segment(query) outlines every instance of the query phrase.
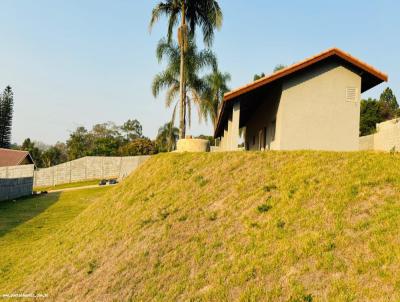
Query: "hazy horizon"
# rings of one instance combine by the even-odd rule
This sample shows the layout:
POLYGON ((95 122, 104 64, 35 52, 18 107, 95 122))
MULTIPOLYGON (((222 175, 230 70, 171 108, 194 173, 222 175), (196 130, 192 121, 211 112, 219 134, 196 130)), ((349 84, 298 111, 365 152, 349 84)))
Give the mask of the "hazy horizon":
MULTIPOLYGON (((151 10, 158 1, 99 1, 95 0, 59 2, 50 1, 4 0, 0 11, 2 46, 0 50, 0 90, 10 85, 14 92, 14 115, 12 141, 20 144, 26 137, 49 144, 67 139, 71 131, 80 125, 90 128, 95 124, 110 121, 120 124, 129 119, 137 119, 142 123, 144 135, 153 139, 161 125, 170 120, 172 108, 165 108, 163 95, 157 99, 153 98, 150 87, 154 75, 163 70, 162 64, 158 64, 155 54, 156 43, 166 34, 165 19, 161 20, 150 35, 148 28, 151 10)), ((213 49, 217 55, 220 69, 231 74, 232 80, 228 86, 234 88, 251 82, 254 74, 263 72, 269 74, 277 64, 290 65, 334 46, 338 47, 389 75, 389 82, 380 85, 363 94, 362 98, 377 97, 388 85, 400 99, 400 60, 398 55, 400 46, 398 34, 400 23, 397 15, 400 10, 400 4, 396 1, 381 1, 377 2, 351 1, 322 2, 316 1, 286 3, 255 0, 250 3, 237 0, 220 0, 224 18, 222 30, 216 33, 213 49)), ((192 127, 187 133, 193 135, 212 134, 212 126, 198 123, 197 113, 193 112, 192 127)))

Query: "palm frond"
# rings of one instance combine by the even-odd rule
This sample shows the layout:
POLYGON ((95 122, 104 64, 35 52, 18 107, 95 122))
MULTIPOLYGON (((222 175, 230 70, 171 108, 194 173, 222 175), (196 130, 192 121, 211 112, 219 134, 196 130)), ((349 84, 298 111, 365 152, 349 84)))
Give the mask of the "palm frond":
POLYGON ((149 31, 151 31, 154 26, 158 21, 163 14, 168 17, 167 40, 171 43, 174 28, 178 22, 179 17, 181 8, 181 0, 166 0, 165 2, 161 2, 156 5, 152 11, 151 17, 149 25, 149 31))
POLYGON ((165 103, 167 107, 170 107, 171 105, 176 99, 179 93, 179 82, 178 82, 173 85, 170 86, 167 91, 165 99, 165 103))
POLYGON ((174 76, 169 70, 160 73, 156 75, 153 81, 152 86, 152 92, 154 97, 157 97, 162 89, 164 89, 177 84, 178 83, 179 83, 174 76))

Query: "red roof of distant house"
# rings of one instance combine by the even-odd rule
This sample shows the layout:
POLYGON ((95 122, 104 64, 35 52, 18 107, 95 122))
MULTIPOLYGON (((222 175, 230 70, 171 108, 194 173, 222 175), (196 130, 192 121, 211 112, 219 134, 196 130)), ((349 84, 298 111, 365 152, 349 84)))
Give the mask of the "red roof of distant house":
POLYGON ((28 156, 28 161, 32 163, 33 164, 34 163, 29 153, 30 152, 25 151, 6 149, 0 148, 0 167, 11 166, 15 166, 20 165, 28 156))

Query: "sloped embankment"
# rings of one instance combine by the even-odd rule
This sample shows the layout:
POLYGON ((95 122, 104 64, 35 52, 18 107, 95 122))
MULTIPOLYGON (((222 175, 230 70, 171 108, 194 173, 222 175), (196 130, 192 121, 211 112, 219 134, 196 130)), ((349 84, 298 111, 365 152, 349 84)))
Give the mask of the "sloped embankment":
POLYGON ((100 198, 64 228, 56 232, 50 240, 45 240, 13 269, 19 277, 13 278, 4 273, 0 286, 3 292, 46 292, 55 300, 96 301, 177 301, 230 301, 234 300, 307 301, 326 300, 337 301, 398 300, 400 288, 400 155, 378 153, 276 152, 260 153, 172 154, 155 156, 135 172, 122 184, 100 198))

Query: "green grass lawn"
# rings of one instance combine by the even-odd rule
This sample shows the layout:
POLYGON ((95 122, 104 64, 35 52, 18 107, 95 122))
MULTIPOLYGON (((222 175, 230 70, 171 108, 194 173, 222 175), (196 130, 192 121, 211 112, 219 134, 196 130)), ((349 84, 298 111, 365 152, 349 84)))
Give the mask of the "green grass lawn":
POLYGON ((34 187, 33 190, 36 191, 47 191, 64 189, 69 188, 84 187, 82 186, 96 185, 98 184, 100 180, 89 180, 87 181, 70 183, 66 184, 62 184, 54 186, 34 187))
POLYGON ((32 252, 32 251, 44 246, 56 232, 66 226, 92 203, 97 198, 103 195, 108 189, 100 188, 58 193, 52 193, 45 195, 20 199, 13 201, 0 202, 0 277, 1 283, 7 283, 10 278, 15 279, 24 278, 21 274, 15 275, 13 269, 21 263, 21 259, 26 259, 32 252))
POLYGON ((204 154, 162 154, 154 156, 116 187, 69 192, 45 201, 40 207, 34 198, 26 209, 37 207, 35 214, 9 206, 8 214, 1 214, 5 232, 0 238, 0 294, 9 292, 46 293, 55 301, 333 301, 400 301, 400 154, 364 152, 341 153, 329 152, 221 152, 204 154))

